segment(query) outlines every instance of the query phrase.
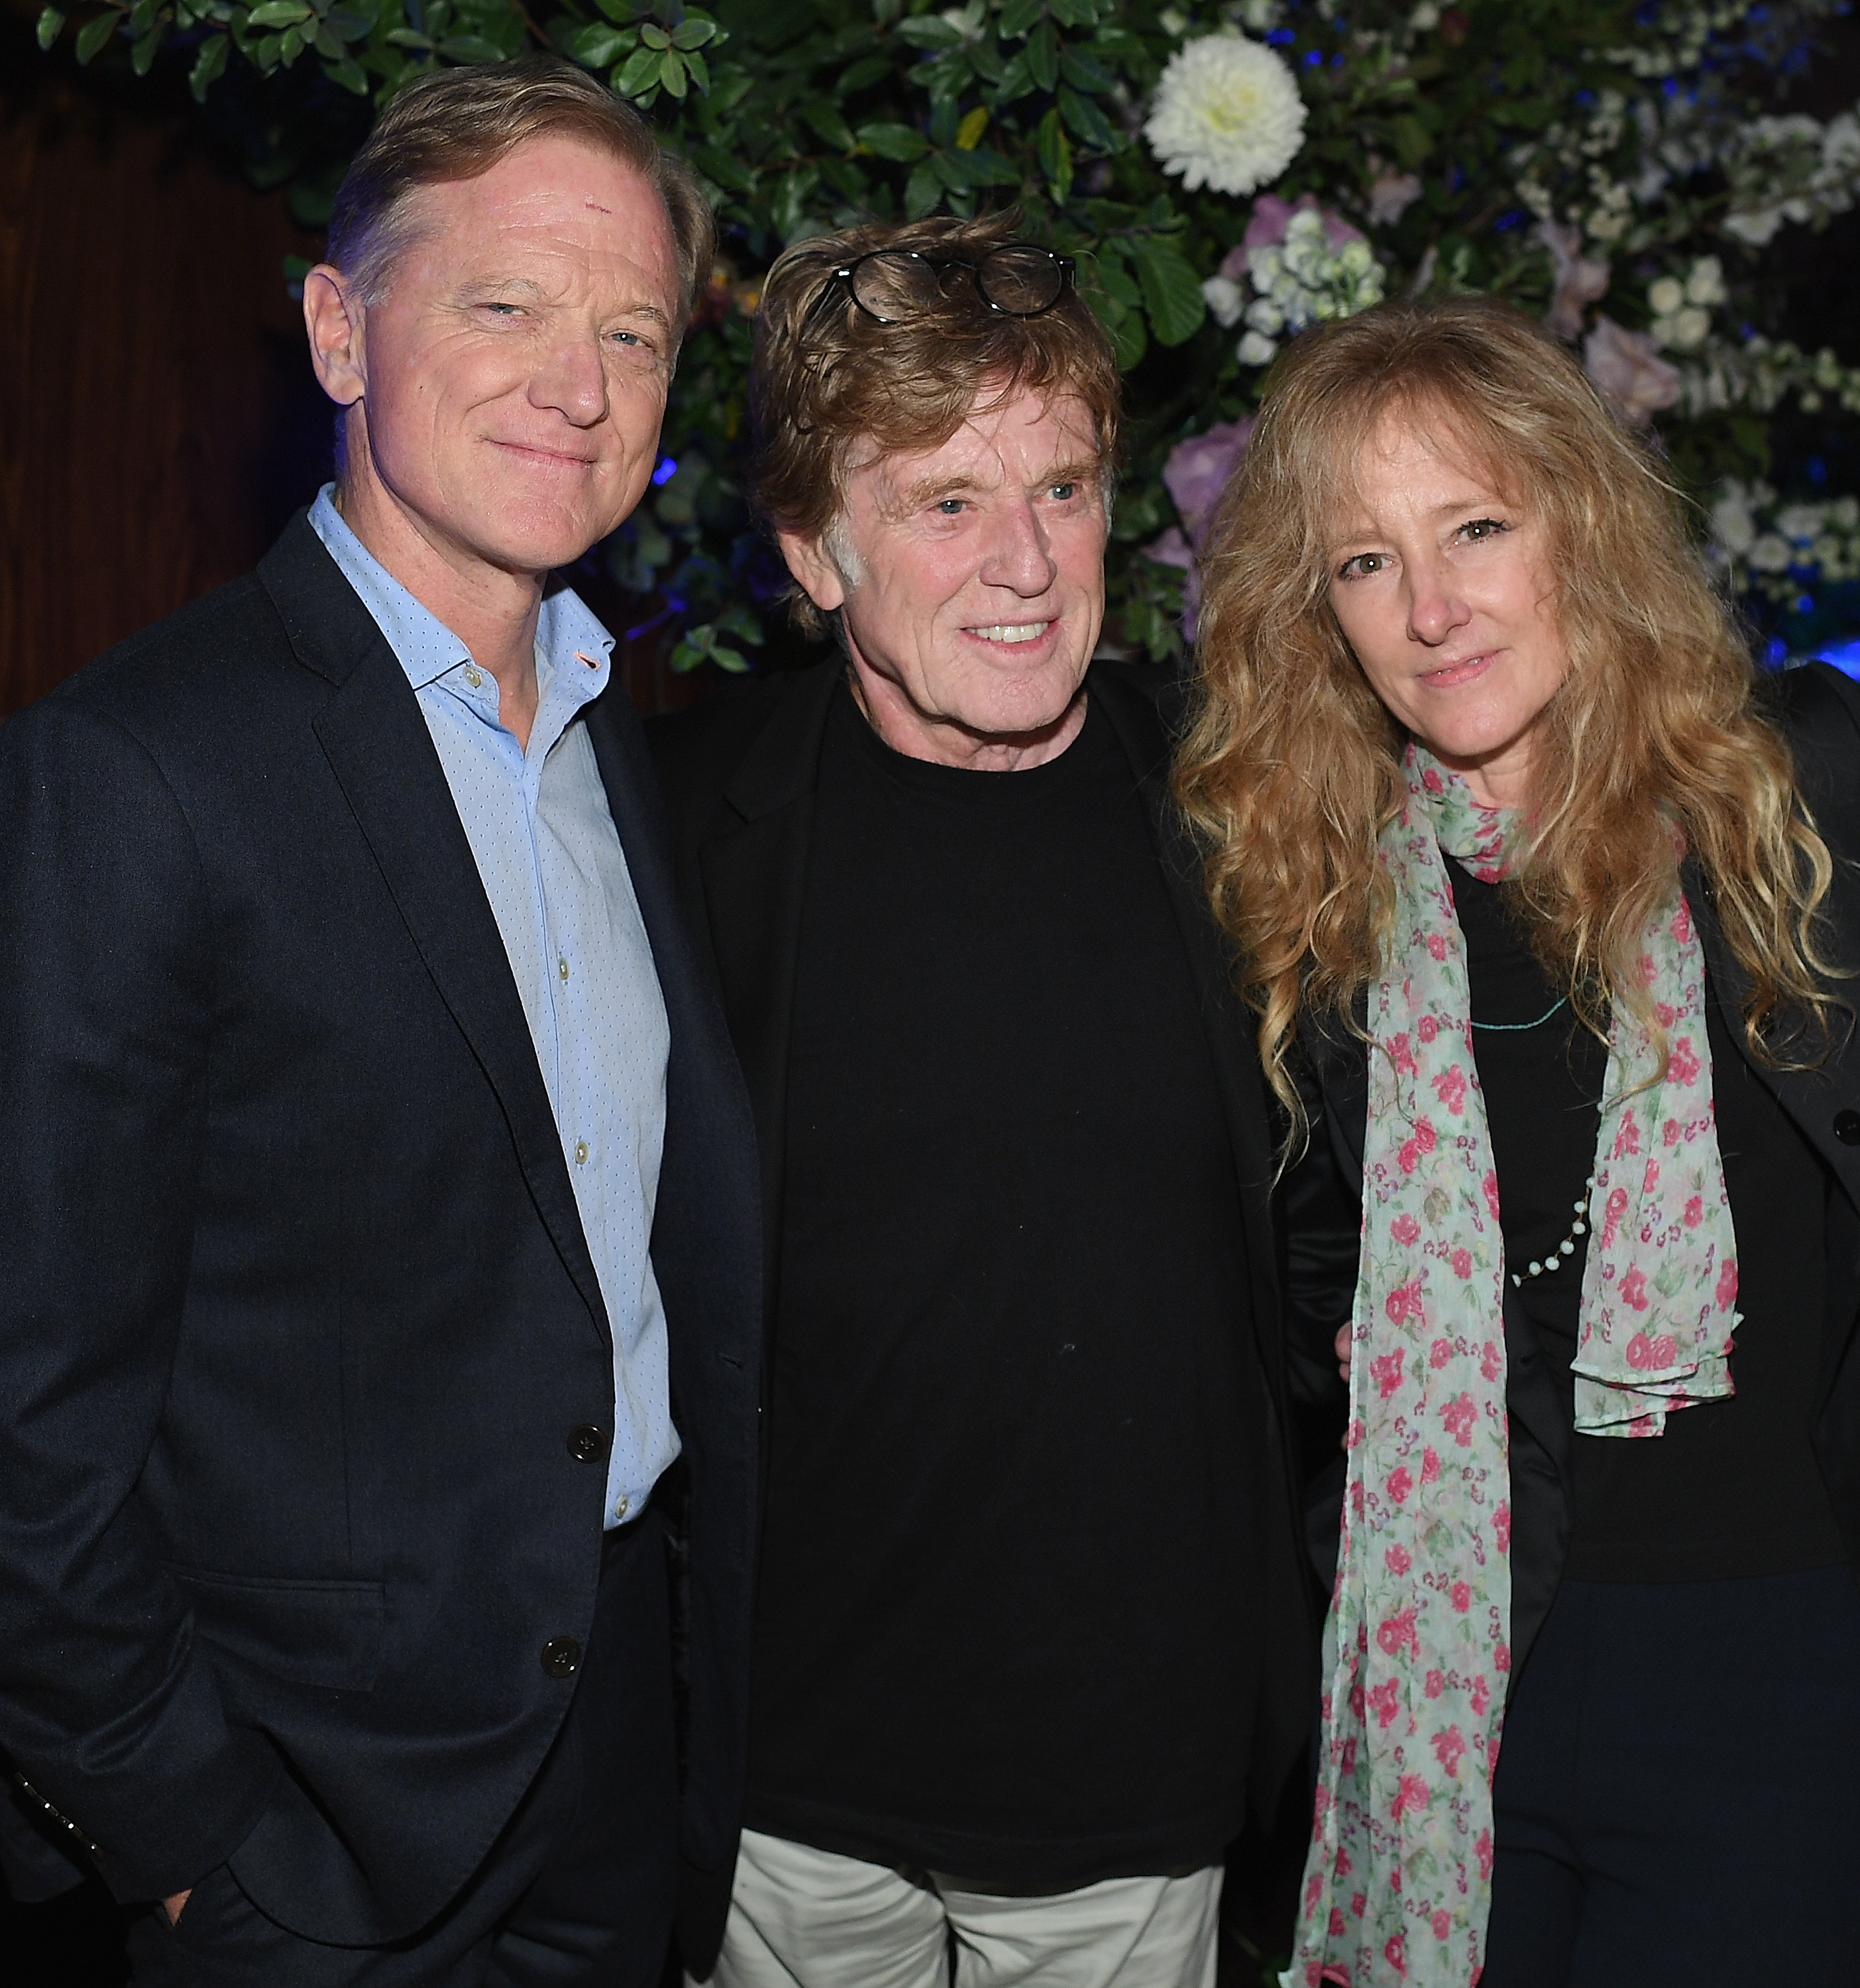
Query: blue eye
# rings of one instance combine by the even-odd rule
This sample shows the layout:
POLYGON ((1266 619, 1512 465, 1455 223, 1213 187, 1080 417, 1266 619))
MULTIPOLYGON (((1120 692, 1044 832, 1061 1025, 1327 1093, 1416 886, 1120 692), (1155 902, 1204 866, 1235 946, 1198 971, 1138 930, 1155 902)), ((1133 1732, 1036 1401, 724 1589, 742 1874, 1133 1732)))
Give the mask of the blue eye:
POLYGON ((1055 501, 1067 502, 1076 494, 1078 486, 1074 482, 1057 483, 1050 487, 1049 494, 1055 501))
POLYGON ((959 515, 964 508, 964 500, 954 498, 947 498, 938 502, 935 508, 940 515, 951 516, 959 515))

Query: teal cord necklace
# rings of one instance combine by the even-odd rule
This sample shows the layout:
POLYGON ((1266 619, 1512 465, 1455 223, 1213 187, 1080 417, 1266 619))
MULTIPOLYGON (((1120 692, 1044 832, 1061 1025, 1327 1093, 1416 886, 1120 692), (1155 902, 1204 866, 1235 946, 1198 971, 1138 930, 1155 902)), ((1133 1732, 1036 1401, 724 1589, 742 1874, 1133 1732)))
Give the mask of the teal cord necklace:
POLYGON ((1476 1030, 1493 1032, 1522 1032, 1534 1029, 1543 1025, 1567 1005, 1567 997, 1561 997, 1541 1016, 1530 1022, 1511 1024, 1503 1024, 1471 1021, 1470 1026, 1476 1030))

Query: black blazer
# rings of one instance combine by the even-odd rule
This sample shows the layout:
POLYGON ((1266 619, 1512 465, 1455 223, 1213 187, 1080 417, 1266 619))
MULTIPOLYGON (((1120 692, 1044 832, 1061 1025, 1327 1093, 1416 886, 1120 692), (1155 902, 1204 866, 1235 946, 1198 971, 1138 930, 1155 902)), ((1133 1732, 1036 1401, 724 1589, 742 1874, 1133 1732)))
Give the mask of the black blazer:
MULTIPOLYGON (((439 761, 405 675, 375 624, 300 514, 256 571, 103 656, 0 731, 0 1740, 25 1778, 75 1826, 120 1898, 165 1895, 228 1860, 244 1891, 286 1927, 326 1942, 375 1943, 412 1933, 458 1893, 510 1816, 560 1726, 573 1686, 544 1670, 543 1645, 588 1634, 598 1574, 605 1466, 570 1454, 569 1432, 613 1415, 610 1328, 516 984, 439 761)), ((753 1128, 720 1010, 681 926, 637 722, 617 687, 589 708, 587 724, 653 949, 671 1024, 667 1127, 651 1253, 669 1326, 675 1412, 689 1466, 688 1761, 681 1847, 701 1866, 729 1859, 741 1797, 755 1493, 759 1272, 753 1128)))
MULTIPOLYGON (((779 1273, 788 1054, 815 793, 828 712, 845 667, 837 658, 802 671, 757 680, 689 712, 653 720, 645 728, 671 823, 677 884, 698 942, 713 966, 754 1107, 761 1155, 766 1303, 771 1320, 779 1273)), ((1196 979, 1241 1190, 1235 1216, 1244 1234, 1252 1284, 1252 1328, 1269 1387, 1273 1423, 1273 1508, 1267 1515, 1273 1585, 1262 1598, 1270 1637, 1251 1792, 1268 1813, 1285 1771, 1307 1736, 1309 1694, 1316 1672, 1310 1584, 1297 1562, 1275 1234, 1269 1192, 1274 1158, 1263 1087, 1249 1020, 1233 991, 1228 953, 1199 887, 1199 860, 1168 797, 1168 739, 1157 707, 1160 688, 1145 674, 1096 664, 1086 684, 1125 750, 1141 793, 1196 979)))
MULTIPOLYGON (((1829 1168, 1842 1192, 1831 1198, 1820 1397, 1813 1442, 1852 1564, 1860 1567, 1860 1361, 1852 1355, 1856 1318, 1860 1316, 1860 1055, 1849 1018, 1836 1018, 1834 1050, 1814 1070, 1781 1070, 1749 1055, 1740 1010, 1748 980, 1728 950, 1702 874, 1689 862, 1682 874, 1706 957, 1707 981, 1733 1041, 1829 1168)), ((1285 1183, 1290 1301, 1297 1374, 1336 1378, 1331 1339, 1351 1315, 1359 1250, 1368 1068, 1365 1044, 1338 1031, 1306 1031, 1302 1038, 1314 1080, 1312 1148, 1285 1183)), ((1503 1303, 1511 1459, 1513 1685, 1561 1582, 1571 1533, 1569 1479, 1574 1435, 1563 1397, 1516 1293, 1507 1287, 1503 1303)), ((1835 858, 1835 874, 1824 911, 1828 950, 1839 965, 1860 967, 1860 685, 1818 663, 1776 679, 1773 715, 1792 742, 1803 796, 1835 858)), ((1313 1554, 1334 1561, 1343 1477, 1334 1466, 1310 1515, 1313 1554)))

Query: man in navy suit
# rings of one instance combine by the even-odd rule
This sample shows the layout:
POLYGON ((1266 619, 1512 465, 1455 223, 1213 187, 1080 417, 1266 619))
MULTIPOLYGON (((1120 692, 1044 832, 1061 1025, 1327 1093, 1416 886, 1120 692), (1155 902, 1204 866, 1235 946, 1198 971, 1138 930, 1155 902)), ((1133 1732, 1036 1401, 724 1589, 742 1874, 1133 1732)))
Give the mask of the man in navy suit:
POLYGON ((120 1898, 148 1903, 130 1939, 139 1983, 656 1984, 681 1871, 728 1868, 740 1801, 761 1295, 754 1131, 720 1011, 682 935, 636 721, 610 680, 611 639, 573 594, 545 583, 628 514, 651 473, 668 383, 712 238, 702 194, 626 106, 566 66, 539 60, 431 76, 394 100, 351 169, 304 303, 314 363, 340 415, 338 477, 250 576, 100 658, 0 735, 0 1733, 18 1779, 8 1820, 17 1847, 90 1858, 120 1898), (672 1615, 682 1611, 683 1724, 675 1693, 672 1615))

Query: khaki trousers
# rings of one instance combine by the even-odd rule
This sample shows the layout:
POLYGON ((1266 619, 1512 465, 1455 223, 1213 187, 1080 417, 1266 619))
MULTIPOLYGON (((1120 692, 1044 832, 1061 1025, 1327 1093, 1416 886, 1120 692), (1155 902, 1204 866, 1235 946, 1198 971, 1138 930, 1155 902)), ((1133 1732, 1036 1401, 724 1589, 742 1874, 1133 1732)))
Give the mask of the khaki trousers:
POLYGON ((729 1915, 720 1957, 705 1988, 1214 1988, 1222 1871, 1216 1866, 1182 1876, 1115 1878, 1060 1894, 1023 1897, 977 1888, 938 1874, 909 1874, 752 1831, 743 1833, 729 1915))

